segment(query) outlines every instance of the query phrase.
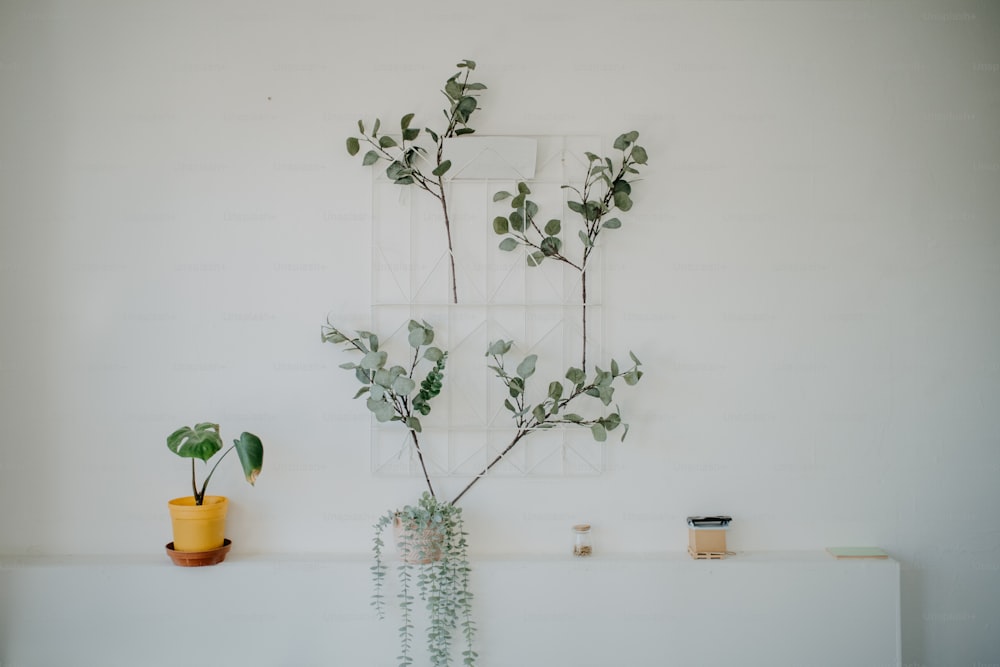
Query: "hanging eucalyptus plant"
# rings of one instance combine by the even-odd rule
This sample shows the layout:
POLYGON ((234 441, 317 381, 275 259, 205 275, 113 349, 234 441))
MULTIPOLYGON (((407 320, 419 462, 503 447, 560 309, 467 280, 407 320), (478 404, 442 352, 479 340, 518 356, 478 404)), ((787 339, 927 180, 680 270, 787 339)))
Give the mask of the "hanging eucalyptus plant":
POLYGON ((398 598, 402 621, 399 631, 401 650, 400 665, 412 664, 414 589, 426 604, 429 620, 427 636, 427 648, 432 665, 450 665, 451 649, 455 633, 460 631, 464 643, 463 664, 473 666, 478 655, 473 649, 476 627, 472 617, 472 593, 468 584, 471 571, 467 549, 467 534, 464 529, 461 509, 453 504, 440 501, 425 491, 416 505, 385 513, 376 523, 373 544, 374 564, 372 568, 374 583, 373 605, 380 620, 385 618, 384 580, 388 568, 383 555, 384 543, 381 536, 386 529, 395 524, 402 525, 396 547, 399 552, 412 556, 402 558, 398 566, 399 593, 398 598))

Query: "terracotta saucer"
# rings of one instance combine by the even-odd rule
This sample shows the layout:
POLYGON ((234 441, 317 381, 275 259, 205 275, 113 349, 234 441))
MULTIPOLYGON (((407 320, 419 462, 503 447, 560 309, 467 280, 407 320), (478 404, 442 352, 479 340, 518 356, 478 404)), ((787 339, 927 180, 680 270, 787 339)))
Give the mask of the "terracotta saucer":
POLYGON ((196 552, 189 552, 175 551, 173 547, 175 543, 171 542, 166 545, 166 551, 169 556, 175 565, 186 567, 193 567, 215 565, 222 562, 225 558, 231 547, 231 540, 225 538, 222 546, 211 550, 196 552))

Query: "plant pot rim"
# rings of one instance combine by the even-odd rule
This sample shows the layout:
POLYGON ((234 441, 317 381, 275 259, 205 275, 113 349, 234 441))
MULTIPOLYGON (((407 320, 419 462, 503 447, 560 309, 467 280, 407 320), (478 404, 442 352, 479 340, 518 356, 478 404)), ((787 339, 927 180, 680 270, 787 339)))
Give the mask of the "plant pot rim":
POLYGON ((228 502, 228 497, 221 495, 208 495, 204 496, 203 502, 202 506, 194 505, 194 495, 188 495, 170 499, 167 504, 172 505, 190 507, 203 507, 207 505, 221 504, 228 502))

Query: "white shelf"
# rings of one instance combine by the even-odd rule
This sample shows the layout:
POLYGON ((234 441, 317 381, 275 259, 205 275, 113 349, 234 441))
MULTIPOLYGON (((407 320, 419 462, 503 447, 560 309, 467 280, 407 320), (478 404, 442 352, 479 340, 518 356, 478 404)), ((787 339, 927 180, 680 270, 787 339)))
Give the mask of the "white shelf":
MULTIPOLYGON (((900 664, 899 563, 893 560, 846 561, 818 552, 747 552, 719 561, 693 561, 686 553, 595 555, 590 557, 502 555, 474 560, 473 582, 481 667, 496 665, 709 665, 896 665, 900 664)), ((178 568, 164 555, 0 558, 0 665, 146 666, 189 664, 296 665, 395 665, 398 618, 377 621, 371 610, 368 556, 280 555, 233 555, 215 568, 178 568), (187 654, 190 646, 204 647, 196 657, 187 654)))

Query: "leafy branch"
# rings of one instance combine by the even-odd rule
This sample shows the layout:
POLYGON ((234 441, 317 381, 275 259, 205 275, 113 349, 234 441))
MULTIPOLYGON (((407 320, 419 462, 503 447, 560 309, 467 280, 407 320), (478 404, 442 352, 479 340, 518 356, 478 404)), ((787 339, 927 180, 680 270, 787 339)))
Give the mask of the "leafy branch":
POLYGON ((610 405, 614 396, 616 379, 620 378, 629 386, 637 384, 642 377, 641 362, 633 353, 629 353, 633 365, 625 370, 612 358, 609 371, 596 367, 592 378, 588 381, 586 372, 580 368, 572 367, 567 370, 564 380, 551 381, 548 385, 546 397, 535 404, 527 399, 528 380, 536 373, 537 355, 531 354, 523 358, 512 373, 505 365, 505 356, 512 348, 514 342, 501 340, 490 343, 486 353, 494 362, 488 366, 507 388, 509 396, 504 399, 504 407, 510 412, 515 424, 515 433, 509 444, 481 471, 469 483, 450 503, 454 505, 525 437, 534 432, 562 425, 588 427, 596 441, 606 441, 608 432, 623 426, 621 441, 625 439, 630 426, 622 421, 620 408, 616 405, 614 410, 603 416, 589 418, 566 410, 584 396, 597 398, 605 408, 610 405))
POLYGON ((441 391, 447 352, 431 345, 434 338, 433 328, 427 323, 410 320, 408 324, 408 342, 414 351, 408 368, 398 365, 388 366, 388 353, 380 348, 378 335, 367 331, 357 331, 357 336, 349 336, 328 322, 322 329, 322 342, 342 344, 363 355, 360 361, 341 364, 341 368, 354 371, 356 379, 363 385, 355 395, 355 400, 367 394, 366 406, 379 422, 401 421, 410 434, 430 495, 434 498, 434 491, 426 466, 418 435, 423 429, 417 413, 426 417, 431 411, 431 402, 441 391), (418 386, 414 378, 419 364, 425 360, 434 364, 418 386))
POLYGON ((346 148, 351 156, 359 154, 363 141, 369 148, 362 158, 363 166, 374 165, 382 161, 388 162, 385 175, 397 185, 415 185, 437 199, 442 209, 449 256, 452 300, 458 304, 458 294, 448 201, 444 178, 452 165, 450 160, 444 159, 444 146, 448 139, 473 133, 474 129, 468 126, 471 116, 478 108, 478 92, 487 88, 484 84, 468 80, 476 65, 474 61, 466 59, 455 65, 461 70, 446 81, 442 93, 448 99, 448 107, 442 110, 446 120, 445 128, 438 132, 426 126, 423 130, 433 143, 430 150, 414 142, 420 137, 421 128, 411 127, 415 114, 409 112, 400 119, 400 133, 395 136, 385 134, 379 135, 381 120, 377 118, 368 132, 362 119, 358 121, 359 137, 347 137, 346 148), (425 174, 420 165, 421 159, 430 163, 430 172, 425 174))
POLYGON ((509 252, 521 247, 527 248, 526 262, 531 267, 537 266, 547 259, 560 261, 580 273, 582 300, 581 312, 583 345, 581 364, 582 371, 587 369, 587 272, 590 258, 602 230, 622 228, 621 219, 607 216, 615 210, 626 212, 632 208, 632 176, 640 174, 637 165, 646 165, 648 158, 646 150, 637 144, 638 132, 633 131, 617 136, 613 145, 621 154, 616 161, 587 151, 588 170, 581 189, 568 185, 561 186, 576 193, 579 200, 569 199, 566 206, 582 218, 577 236, 582 245, 578 259, 572 259, 566 253, 561 235, 563 223, 558 219, 550 219, 543 225, 535 219, 539 211, 538 205, 527 197, 532 193, 525 182, 517 183, 517 194, 501 190, 492 197, 494 202, 510 199, 511 212, 506 216, 496 216, 493 221, 494 233, 504 237, 499 244, 500 250, 509 252))

